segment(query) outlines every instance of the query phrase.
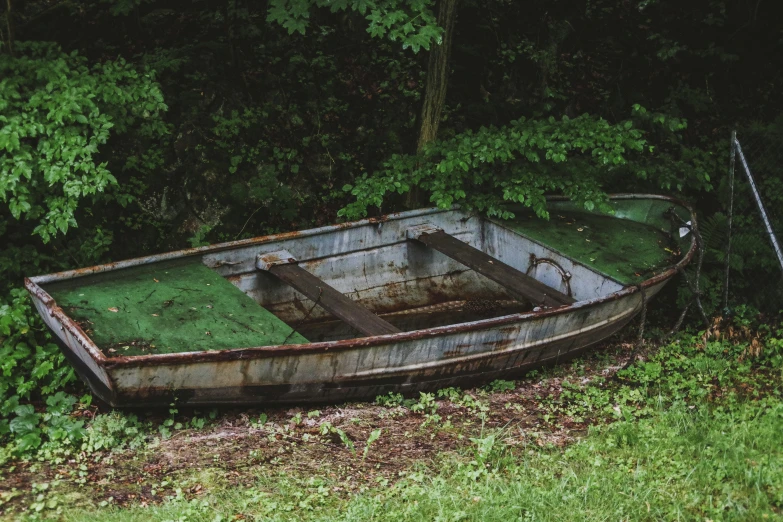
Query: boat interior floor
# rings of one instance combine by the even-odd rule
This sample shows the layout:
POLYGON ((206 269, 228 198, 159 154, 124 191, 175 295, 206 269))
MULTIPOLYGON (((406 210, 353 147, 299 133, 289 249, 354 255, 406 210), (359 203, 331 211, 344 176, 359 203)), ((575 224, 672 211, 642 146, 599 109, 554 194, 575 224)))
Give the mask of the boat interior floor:
MULTIPOLYGON (((376 315, 371 311, 347 297, 297 264, 296 257, 284 250, 259 255, 256 265, 259 269, 269 272, 304 295, 315 304, 324 308, 340 321, 327 320, 309 324, 304 335, 312 341, 334 340, 362 336, 382 335, 473 321, 499 315, 506 315, 520 311, 529 311, 532 307, 529 303, 536 303, 541 306, 556 307, 574 303, 574 298, 546 285, 432 225, 425 224, 411 228, 408 232, 408 241, 416 241, 445 255, 464 265, 487 279, 499 284, 515 299, 509 300, 502 295, 495 295, 490 299, 478 300, 474 299, 452 300, 385 314, 376 315)), ((294 327, 302 334, 304 327, 300 324, 294 327)))
MULTIPOLYGON (((512 314, 530 312, 533 308, 532 304, 511 299, 504 295, 498 295, 493 298, 486 296, 480 298, 449 301, 431 305, 407 309, 378 315, 385 321, 402 331, 411 331, 469 322, 512 314)), ((343 321, 333 318, 325 318, 297 325, 296 330, 312 342, 332 341, 357 337, 358 332, 343 321)))

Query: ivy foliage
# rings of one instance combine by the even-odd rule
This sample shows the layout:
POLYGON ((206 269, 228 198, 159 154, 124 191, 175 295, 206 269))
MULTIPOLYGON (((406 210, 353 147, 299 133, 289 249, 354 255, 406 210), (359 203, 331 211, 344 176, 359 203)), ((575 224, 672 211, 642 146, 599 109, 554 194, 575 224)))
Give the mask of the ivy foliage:
MULTIPOLYGON (((438 141, 418 155, 394 155, 383 164, 384 168, 343 187, 357 199, 340 210, 340 215, 353 220, 366 216, 369 205, 382 206, 387 195, 395 193, 403 194, 417 187, 428 192, 432 203, 444 209, 458 202, 463 207, 506 219, 515 217, 509 207, 521 204, 530 208, 541 218, 547 218, 546 194, 560 193, 581 204, 588 210, 598 209, 607 212, 611 210, 602 184, 614 170, 627 165, 630 157, 653 152, 654 148, 645 137, 645 132, 629 120, 611 123, 601 118, 585 114, 576 118, 518 119, 502 127, 483 127, 475 132, 468 130, 449 139, 438 141)), ((683 121, 650 114, 638 105, 634 107, 635 115, 668 127, 669 132, 680 130, 686 126, 683 121)), ((637 177, 646 177, 648 172, 639 169, 637 177)))
POLYGON ((305 34, 309 24, 311 7, 328 8, 333 13, 345 11, 352 11, 364 16, 368 23, 367 31, 372 37, 385 38, 401 43, 404 49, 410 48, 416 53, 422 48, 429 50, 432 41, 439 45, 442 39, 442 29, 437 26, 436 18, 431 9, 433 0, 270 0, 267 22, 278 23, 291 34, 296 33, 305 34))
MULTIPOLYGON (((24 288, 11 291, 8 304, 0 305, 0 440, 10 432, 21 437, 28 435, 22 420, 18 420, 15 424, 9 423, 9 417, 16 412, 14 418, 26 418, 26 414, 17 411, 20 407, 20 401, 28 401, 34 396, 48 395, 53 394, 75 379, 73 369, 67 362, 57 346, 51 341, 51 335, 34 309, 24 288)), ((35 446, 35 437, 29 437, 27 442, 35 446)))
POLYGON ((37 220, 34 232, 45 242, 77 225, 74 213, 84 197, 102 192, 117 182, 101 157, 101 147, 107 143, 111 133, 123 134, 136 125, 144 136, 161 136, 167 132, 161 116, 166 109, 161 91, 151 73, 141 73, 121 58, 89 66, 86 59, 75 52, 66 55, 56 44, 44 42, 15 42, 15 54, 0 54, 0 179, 0 199, 15 220, 37 220))

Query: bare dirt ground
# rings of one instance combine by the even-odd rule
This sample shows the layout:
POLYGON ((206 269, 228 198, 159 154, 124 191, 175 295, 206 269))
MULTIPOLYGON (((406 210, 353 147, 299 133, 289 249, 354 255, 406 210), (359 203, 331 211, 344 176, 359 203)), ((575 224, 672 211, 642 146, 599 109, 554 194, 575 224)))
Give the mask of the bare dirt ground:
MULTIPOLYGON (((411 469, 437 469, 442 459, 465 453, 484 432, 501 428, 506 445, 564 445, 585 433, 591 422, 606 422, 601 418, 574 418, 549 405, 561 394, 563 379, 577 385, 612 377, 630 357, 632 344, 616 338, 600 346, 590 356, 528 376, 516 382, 501 381, 483 388, 453 391, 450 398, 413 399, 417 405, 382 405, 377 403, 356 403, 300 408, 224 410, 200 429, 184 427, 163 438, 152 427, 146 444, 139 449, 66 456, 61 463, 32 461, 19 463, 1 472, 0 497, 7 500, 0 510, 20 512, 34 501, 36 484, 53 483, 75 502, 91 506, 105 500, 119 505, 160 503, 177 488, 195 497, 215 486, 246 486, 257 482, 259 476, 269 477, 282 474, 301 477, 318 476, 328 479, 336 493, 350 494, 386 480, 391 482, 411 469), (380 436, 367 445, 373 431, 380 430, 380 436)), ((173 418, 187 426, 195 412, 179 412, 173 418)), ((159 415, 139 418, 156 424, 167 418, 159 415)))

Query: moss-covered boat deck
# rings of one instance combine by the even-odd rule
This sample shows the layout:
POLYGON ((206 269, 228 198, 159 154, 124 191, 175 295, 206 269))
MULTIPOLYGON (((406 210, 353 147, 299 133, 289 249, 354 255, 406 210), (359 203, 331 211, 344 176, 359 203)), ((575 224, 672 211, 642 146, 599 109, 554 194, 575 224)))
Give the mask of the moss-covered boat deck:
POLYGON ((307 343, 306 339, 210 268, 203 265, 198 256, 102 273, 47 285, 46 290, 63 309, 108 356, 128 356, 153 353, 171 353, 273 345, 307 343))
POLYGON ((593 269, 625 285, 638 284, 675 263, 680 253, 678 245, 669 234, 651 225, 614 217, 580 212, 560 212, 554 211, 547 222, 532 215, 518 214, 517 219, 503 222, 505 226, 593 269))

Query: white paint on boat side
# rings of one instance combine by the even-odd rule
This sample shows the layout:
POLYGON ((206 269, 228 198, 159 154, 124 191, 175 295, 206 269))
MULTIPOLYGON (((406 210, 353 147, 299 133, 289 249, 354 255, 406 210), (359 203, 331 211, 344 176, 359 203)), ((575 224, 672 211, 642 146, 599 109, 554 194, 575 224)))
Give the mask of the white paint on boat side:
POLYGON ((490 221, 484 221, 484 248, 487 253, 509 265, 523 272, 527 272, 530 266, 530 255, 534 254, 538 258, 546 258, 554 260, 557 264, 571 275, 570 284, 573 297, 578 301, 594 299, 619 291, 624 287, 618 283, 587 267, 557 253, 552 250, 513 231, 490 221))
POLYGON ((322 233, 317 235, 303 234, 293 237, 286 237, 261 244, 206 254, 202 257, 204 264, 214 268, 225 277, 254 271, 256 256, 277 250, 287 250, 301 262, 330 258, 348 253, 398 245, 407 242, 406 231, 409 227, 429 221, 433 221, 452 234, 462 236, 476 234, 479 228, 480 219, 457 211, 444 210, 423 216, 416 214, 408 216, 404 215, 383 222, 380 228, 377 223, 367 223, 357 226, 353 224, 337 227, 329 233, 322 233))
POLYGON ((353 374, 349 377, 366 377, 382 375, 386 373, 416 371, 426 368, 435 368, 454 363, 464 363, 478 359, 485 358, 489 355, 498 355, 505 352, 515 352, 533 349, 540 346, 573 337, 579 334, 590 332, 634 315, 638 312, 638 308, 631 308, 614 315, 602 321, 594 323, 587 327, 565 332, 561 334, 542 338, 531 342, 527 342, 527 334, 530 330, 523 330, 524 340, 502 350, 490 352, 482 352, 462 357, 420 363, 413 365, 393 368, 389 372, 383 368, 377 368, 353 374))
POLYGON ((297 239, 306 238, 348 229, 370 226, 377 229, 379 223, 392 222, 403 219, 407 220, 421 217, 425 220, 432 215, 450 211, 437 208, 427 208, 389 214, 380 219, 370 218, 342 224, 325 226, 302 231, 290 232, 266 236, 181 250, 120 261, 107 264, 43 275, 29 278, 32 284, 38 285, 75 278, 168 260, 198 255, 206 256, 213 253, 237 250, 248 247, 252 248, 261 245, 277 243, 286 239, 297 239))

